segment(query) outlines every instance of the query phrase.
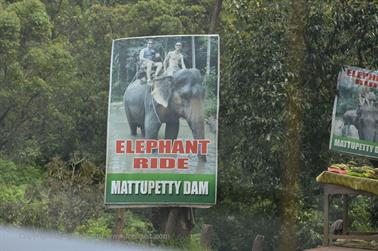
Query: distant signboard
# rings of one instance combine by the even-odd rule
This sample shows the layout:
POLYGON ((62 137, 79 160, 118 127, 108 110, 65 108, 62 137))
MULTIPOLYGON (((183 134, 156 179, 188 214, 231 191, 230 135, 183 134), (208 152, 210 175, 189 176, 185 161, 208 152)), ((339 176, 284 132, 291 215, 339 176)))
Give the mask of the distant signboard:
POLYGON ((378 71, 370 70, 356 67, 346 66, 340 70, 337 84, 338 94, 335 99, 333 112, 331 138, 330 141, 330 149, 341 152, 374 158, 378 158, 378 110, 377 106, 378 84, 378 71))
POLYGON ((170 206, 209 207, 216 203, 217 178, 217 154, 219 63, 219 37, 215 35, 161 36, 118 39, 113 41, 112 52, 108 115, 105 204, 114 207, 139 207, 170 206))

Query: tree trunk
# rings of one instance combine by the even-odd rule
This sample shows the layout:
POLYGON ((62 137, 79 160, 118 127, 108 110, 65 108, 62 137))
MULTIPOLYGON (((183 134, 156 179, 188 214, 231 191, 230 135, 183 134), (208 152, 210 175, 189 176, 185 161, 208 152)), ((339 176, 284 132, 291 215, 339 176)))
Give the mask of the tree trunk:
POLYGON ((124 214, 125 210, 124 208, 120 208, 116 210, 116 215, 117 213, 116 219, 115 226, 113 230, 112 237, 112 239, 117 240, 122 240, 123 238, 124 219, 124 214))
POLYGON ((195 48, 195 38, 196 37, 192 36, 192 68, 196 68, 196 63, 195 48))
POLYGON ((201 246, 202 246, 207 250, 211 250, 212 246, 212 244, 214 241, 214 236, 215 234, 213 226, 208 224, 204 224, 202 227, 200 240, 201 246))
POLYGON ((222 4, 222 0, 216 0, 216 2, 214 6, 213 14, 211 20, 209 33, 212 34, 214 34, 218 25, 219 22, 218 22, 221 9, 222 4))
POLYGON ((262 235, 257 235, 255 239, 252 247, 252 251, 263 251, 264 249, 264 243, 265 237, 262 235))
POLYGON ((206 75, 209 75, 210 73, 210 64, 211 48, 211 37, 208 37, 207 40, 208 40, 207 53, 206 68, 206 75))
POLYGON ((171 208, 162 208, 154 209, 152 213, 152 219, 151 221, 156 229, 158 229, 162 233, 167 234, 171 238, 185 238, 189 237, 193 228, 195 224, 194 213, 194 209, 190 208, 178 207, 173 207, 171 208))
POLYGON ((281 225, 279 242, 280 250, 285 251, 297 250, 297 222, 300 204, 299 206, 300 191, 299 187, 300 157, 300 138, 302 127, 302 110, 301 106, 302 96, 303 69, 305 54, 304 35, 306 12, 306 4, 304 0, 292 0, 291 5, 289 25, 289 35, 288 56, 286 60, 288 67, 288 76, 290 76, 286 85, 286 93, 287 97, 286 106, 286 118, 285 127, 286 135, 284 145, 291 146, 285 149, 283 160, 283 168, 281 180, 282 184, 281 219, 281 225))

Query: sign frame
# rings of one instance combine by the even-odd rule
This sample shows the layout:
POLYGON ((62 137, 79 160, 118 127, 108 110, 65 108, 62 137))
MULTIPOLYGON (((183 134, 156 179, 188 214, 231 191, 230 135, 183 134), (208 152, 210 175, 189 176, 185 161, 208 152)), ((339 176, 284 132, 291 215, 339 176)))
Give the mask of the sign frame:
MULTIPOLYGON (((219 93, 220 71, 220 50, 219 35, 165 35, 163 36, 151 36, 124 38, 113 40, 111 58, 109 93, 108 109, 106 163, 104 203, 107 207, 115 208, 174 207, 184 207, 207 208, 216 204, 217 190, 218 144, 219 93), (178 41, 187 46, 192 39, 192 52, 196 41, 204 43, 207 38, 208 46, 206 57, 206 66, 210 65, 210 58, 209 53, 216 51, 212 58, 217 57, 212 69, 217 74, 212 75, 216 90, 211 104, 216 106, 212 115, 214 135, 207 131, 211 130, 205 125, 205 136, 203 140, 207 140, 208 134, 212 135, 209 145, 208 152, 203 152, 207 157, 211 157, 211 163, 207 162, 201 163, 199 155, 201 150, 206 149, 204 141, 199 143, 198 151, 161 153, 157 148, 155 152, 131 153, 130 148, 126 149, 126 143, 132 142, 135 150, 135 143, 141 141, 145 144, 155 144, 156 139, 146 139, 124 136, 123 132, 116 136, 115 142, 113 137, 120 129, 114 130, 116 123, 125 125, 128 119, 123 113, 123 118, 115 113, 116 109, 122 110, 119 104, 119 97, 114 98, 115 88, 120 88, 121 84, 115 81, 115 73, 118 81, 121 68, 118 64, 122 53, 115 51, 117 44, 124 43, 123 48, 129 49, 135 52, 135 48, 141 49, 138 41, 147 41, 152 40, 160 42, 164 41, 171 45, 173 41, 178 41), (186 159, 186 169, 180 174, 176 165, 173 172, 160 169, 148 170, 141 166, 137 166, 135 159, 147 158, 150 164, 155 156, 159 155, 156 159, 160 160, 166 156, 178 159, 186 159), (148 189, 156 185, 154 197, 150 194, 141 194, 143 188, 148 189), (157 196, 156 191, 162 192, 162 183, 166 188, 165 196, 157 196), (114 163, 128 163, 117 171, 114 163), (203 168, 203 173, 197 173, 194 169, 201 170, 197 167, 203 168), (130 160, 124 161, 123 157, 134 160, 130 166, 130 160), (123 153, 118 152, 120 143, 123 153), (170 181, 181 182, 178 186, 170 181), (197 163, 192 157, 198 158, 197 163), (191 194, 184 194, 189 190, 191 194), (118 71, 114 69, 118 66, 118 71), (203 194, 198 194, 201 190, 203 194), (129 44, 136 45, 133 47, 129 44)), ((189 136, 184 128, 183 133, 179 132, 179 138, 171 144, 179 143, 188 144, 199 140, 189 136)), ((201 77, 209 76, 209 70, 203 67, 199 70, 201 77)), ((204 53, 195 52, 195 58, 200 58, 203 62, 204 53)), ((189 61, 188 54, 183 52, 185 62, 189 61)), ((153 83, 153 89, 157 87, 158 77, 153 83)), ((146 77, 146 73, 140 84, 148 84, 143 82, 146 77)), ((208 101, 208 94, 206 94, 204 103, 208 101)), ((128 56, 129 50, 122 54, 128 56)), ((184 127, 181 122, 180 129, 184 127)), ((163 140, 160 135, 158 139, 163 140)), ((187 70, 188 73, 194 70, 187 70)))
MULTIPOLYGON (((374 118, 378 119, 378 109, 376 106, 376 93, 378 96, 378 71, 370 70, 358 67, 350 66, 343 66, 338 76, 337 85, 338 94, 335 98, 332 116, 332 127, 329 145, 329 149, 339 152, 376 159, 378 158, 378 140, 365 132, 374 132, 373 128, 366 123, 374 118)), ((377 129, 375 132, 378 135, 377 129)))

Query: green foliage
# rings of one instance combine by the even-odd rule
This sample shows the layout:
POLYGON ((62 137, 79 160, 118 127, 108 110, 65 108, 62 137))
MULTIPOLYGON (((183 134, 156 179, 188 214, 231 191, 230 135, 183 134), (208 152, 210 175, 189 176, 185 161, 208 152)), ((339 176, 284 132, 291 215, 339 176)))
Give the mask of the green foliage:
POLYGON ((125 216, 125 225, 123 231, 123 239, 131 242, 144 243, 149 243, 154 239, 151 239, 151 235, 156 233, 153 228, 152 224, 134 215, 131 211, 127 210, 125 216))
POLYGON ((17 47, 19 46, 20 24, 20 20, 15 13, 11 12, 4 11, 0 9, 0 47, 1 63, 4 64, 12 60, 17 51, 17 47))
POLYGON ((110 215, 103 215, 99 218, 92 219, 88 220, 85 224, 79 226, 75 228, 75 233, 87 236, 98 239, 110 239, 112 234, 111 228, 111 219, 112 219, 110 215))
POLYGON ((206 98, 205 102, 204 103, 204 109, 205 117, 207 118, 212 116, 215 117, 217 112, 217 101, 216 97, 212 97, 214 98, 206 98))
POLYGON ((372 232, 376 230, 377 229, 373 227, 372 222, 370 209, 373 208, 372 198, 362 197, 364 196, 359 196, 355 198, 354 197, 350 204, 350 213, 349 211, 350 219, 350 228, 356 231, 363 232, 372 232))
POLYGON ((323 230, 323 215, 321 211, 317 208, 309 208, 301 211, 299 221, 299 227, 298 234, 299 244, 301 248, 313 248, 322 244, 323 238, 322 232, 323 230))
POLYGON ((206 93, 208 97, 212 98, 217 96, 218 87, 217 89, 217 87, 218 79, 217 73, 215 68, 213 67, 210 71, 209 75, 206 75, 204 80, 204 84, 206 89, 206 93))
POLYGON ((206 97, 205 101, 204 108, 205 117, 209 117, 211 116, 215 117, 217 112, 217 83, 218 79, 217 78, 217 74, 214 68, 211 70, 209 75, 205 76, 204 83, 205 88, 206 92, 206 97))
POLYGON ((19 166, 12 162, 6 160, 0 159, 0 174, 1 172, 0 180, 0 184, 6 186, 18 186, 30 184, 37 184, 41 182, 41 177, 43 173, 42 170, 33 166, 25 166, 23 165, 19 166))
POLYGON ((214 248, 212 248, 208 249, 201 245, 200 240, 200 234, 192 234, 189 238, 183 239, 170 239, 164 242, 164 245, 167 246, 180 249, 180 250, 191 251, 207 251, 218 250, 214 248))
MULTIPOLYGON (((236 1, 226 7, 233 19, 228 20, 229 24, 225 27, 223 37, 224 42, 223 81, 220 91, 222 103, 220 109, 221 126, 220 131, 220 151, 221 161, 219 166, 220 172, 220 188, 219 199, 236 210, 247 210, 249 218, 257 221, 248 221, 237 216, 230 217, 236 221, 227 226, 233 230, 223 230, 220 226, 218 231, 225 232, 219 236, 221 240, 225 239, 227 234, 231 232, 237 233, 223 243, 221 250, 231 250, 234 246, 244 250, 250 247, 256 234, 262 234, 269 237, 266 244, 269 250, 274 250, 277 246, 278 227, 268 227, 278 225, 280 202, 280 193, 281 159, 286 148, 282 143, 284 138, 285 106, 287 77, 284 63, 287 44, 285 38, 286 21, 284 17, 286 12, 285 3, 274 3, 264 2, 259 6, 257 2, 236 1), (240 246, 241 237, 249 241, 240 246), (261 215, 258 211, 269 210, 261 215), (252 229, 248 233, 245 229, 252 229), (257 205, 261 207, 253 208, 257 205)), ((228 217, 226 212, 222 217, 228 217)))
POLYGON ((6 185, 1 185, 1 191, 0 204, 11 203, 16 203, 22 201, 23 201, 24 197, 25 189, 26 188, 25 185, 19 186, 14 186, 10 185, 4 186, 6 185))
POLYGON ((20 19, 21 23, 21 40, 24 46, 34 42, 42 42, 48 40, 51 35, 51 26, 48 15, 47 15, 44 4, 43 4, 38 0, 30 0, 28 1, 23 1, 12 4, 8 7, 8 11, 14 11, 20 19))
POLYGON ((18 165, 10 161, 0 159, 0 171, 2 174, 0 177, 0 222, 6 224, 10 223, 20 225, 29 225, 37 227, 45 226, 47 221, 45 215, 47 202, 40 197, 43 192, 42 186, 43 178, 43 173, 41 169, 32 166, 18 165))
MULTIPOLYGON (((151 223, 147 222, 134 214, 131 211, 127 210, 124 216, 124 220, 125 224, 122 235, 121 239, 130 242, 144 243, 148 244, 155 240, 153 238, 154 231, 151 223)), ((88 236, 99 239, 112 239, 112 230, 114 227, 115 218, 112 214, 104 213, 99 217, 91 218, 83 223, 85 224, 77 226, 74 232, 77 234, 88 236)))

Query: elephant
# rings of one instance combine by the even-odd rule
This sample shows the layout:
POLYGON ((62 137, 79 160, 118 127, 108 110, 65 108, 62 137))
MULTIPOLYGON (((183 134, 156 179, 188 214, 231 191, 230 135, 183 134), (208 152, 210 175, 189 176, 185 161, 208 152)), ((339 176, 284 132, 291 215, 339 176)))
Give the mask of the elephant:
MULTIPOLYGON (((143 80, 138 79, 130 84, 125 91, 123 100, 126 114, 132 136, 136 136, 138 127, 140 127, 142 136, 147 139, 157 139, 159 130, 163 122, 166 123, 165 134, 165 139, 176 139, 179 132, 179 119, 184 118, 187 122, 192 132, 194 139, 204 139, 205 135, 204 130, 203 102, 205 95, 202 77, 198 69, 182 69, 170 76, 159 76, 153 80, 153 87, 148 86, 143 80)), ((198 155, 200 162, 206 161, 205 155, 198 155)))
POLYGON ((378 110, 377 108, 373 106, 369 106, 365 105, 366 106, 361 106, 357 111, 357 117, 355 121, 355 124, 358 130, 359 138, 359 139, 364 140, 368 140, 374 142, 378 142, 378 137, 377 133, 378 125, 378 110))
POLYGON ((357 116, 356 110, 347 110, 343 115, 343 119, 344 125, 342 131, 342 135, 349 135, 350 133, 350 126, 356 124, 356 120, 357 116))
POLYGON ((374 142, 378 142, 378 137, 377 133, 378 125, 378 110, 376 107, 368 105, 363 105, 354 110, 349 110, 345 112, 343 116, 344 126, 343 131, 343 135, 348 135, 350 128, 351 124, 355 126, 358 132, 359 139, 366 140, 374 142))

